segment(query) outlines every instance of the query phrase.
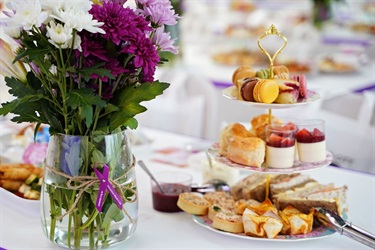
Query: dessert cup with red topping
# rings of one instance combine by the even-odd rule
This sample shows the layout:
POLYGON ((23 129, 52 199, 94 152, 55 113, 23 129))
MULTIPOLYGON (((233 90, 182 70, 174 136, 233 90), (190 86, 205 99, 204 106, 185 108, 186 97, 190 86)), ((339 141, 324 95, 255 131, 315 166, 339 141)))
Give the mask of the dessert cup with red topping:
POLYGON ((288 168, 293 167, 294 163, 295 153, 295 140, 296 126, 292 123, 286 123, 288 124, 280 123, 274 123, 266 126, 266 163, 268 167, 275 168, 288 168))
POLYGON ((298 129, 296 136, 298 153, 299 157, 299 161, 304 162, 320 162, 326 160, 326 152, 325 129, 325 121, 320 119, 311 119, 309 120, 300 121, 297 125, 298 129))

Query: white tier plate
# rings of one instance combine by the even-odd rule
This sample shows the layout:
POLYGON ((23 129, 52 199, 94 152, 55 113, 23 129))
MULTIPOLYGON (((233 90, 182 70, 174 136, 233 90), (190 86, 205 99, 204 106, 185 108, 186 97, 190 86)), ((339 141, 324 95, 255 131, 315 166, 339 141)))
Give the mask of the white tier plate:
POLYGON ((311 232, 307 234, 291 235, 279 235, 272 239, 248 236, 243 233, 232 233, 223 231, 213 228, 212 221, 208 219, 207 215, 201 216, 193 215, 192 218, 194 222, 203 227, 219 234, 240 238, 251 240, 267 241, 271 241, 276 242, 274 241, 290 242, 308 240, 320 239, 331 235, 335 233, 335 231, 325 227, 321 226, 314 228, 311 232))
POLYGON ((294 166, 290 168, 269 168, 265 163, 260 167, 248 166, 236 163, 223 156, 219 152, 219 143, 214 143, 207 151, 211 158, 214 160, 231 167, 247 170, 255 172, 274 174, 284 174, 309 171, 320 168, 325 167, 331 164, 333 157, 331 153, 327 151, 326 157, 325 161, 313 163, 308 163, 296 161, 294 162, 294 166))
POLYGON ((299 100, 299 101, 293 104, 283 104, 273 103, 269 104, 263 103, 254 102, 239 100, 237 96, 232 94, 235 90, 236 92, 236 86, 232 86, 227 88, 222 91, 223 96, 229 99, 237 101, 246 105, 248 105, 256 108, 275 109, 281 109, 297 107, 303 105, 309 104, 319 99, 320 99, 320 95, 314 91, 309 90, 310 95, 308 98, 299 100))

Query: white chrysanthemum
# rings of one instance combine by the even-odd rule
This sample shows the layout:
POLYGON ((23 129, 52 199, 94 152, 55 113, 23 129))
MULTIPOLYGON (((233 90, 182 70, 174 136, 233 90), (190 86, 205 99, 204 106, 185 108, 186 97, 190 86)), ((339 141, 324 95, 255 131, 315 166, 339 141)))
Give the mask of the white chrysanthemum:
POLYGON ((73 29, 68 26, 64 26, 61 24, 55 24, 52 20, 47 27, 47 37, 51 38, 48 41, 52 44, 59 48, 59 47, 64 48, 68 48, 69 44, 68 44, 72 37, 72 35, 73 29))
POLYGON ((17 27, 8 26, 4 27, 4 33, 9 36, 13 38, 14 38, 18 39, 21 35, 21 31, 22 27, 18 26, 18 27, 17 27))
POLYGON ((41 5, 44 10, 48 10, 51 11, 56 8, 57 9, 63 8, 62 7, 65 1, 63 0, 53 0, 55 1, 47 0, 40 0, 41 5))
POLYGON ((65 49, 66 48, 71 48, 81 50, 81 38, 76 34, 74 37, 74 44, 72 44, 73 42, 73 29, 69 26, 67 25, 57 24, 52 21, 51 21, 47 27, 47 37, 51 38, 48 41, 56 47, 65 49))
POLYGON ((52 64, 49 70, 51 73, 51 74, 56 75, 57 75, 57 66, 53 64, 52 64))
POLYGON ((51 6, 53 11, 52 16, 57 19, 74 29, 78 31, 86 30, 91 33, 100 33, 105 34, 104 30, 100 28, 104 23, 98 21, 92 18, 94 17, 88 12, 91 8, 92 2, 89 0, 78 0, 76 1, 63 1, 62 4, 59 0, 57 6, 51 6))
POLYGON ((21 27, 26 30, 31 30, 33 26, 39 28, 48 17, 48 13, 42 10, 41 5, 39 0, 13 0, 6 3, 7 8, 11 10, 5 14, 11 18, 3 19, 9 27, 21 27))

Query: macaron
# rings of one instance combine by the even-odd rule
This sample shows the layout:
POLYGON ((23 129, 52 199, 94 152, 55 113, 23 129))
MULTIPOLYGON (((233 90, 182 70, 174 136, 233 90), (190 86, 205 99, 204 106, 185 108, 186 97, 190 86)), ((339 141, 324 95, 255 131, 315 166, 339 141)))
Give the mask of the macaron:
POLYGON ((261 79, 269 79, 270 77, 270 73, 269 69, 261 69, 257 71, 256 72, 256 77, 260 78, 261 79))
POLYGON ((277 65, 279 66, 274 66, 273 68, 274 78, 279 79, 289 79, 289 69, 284 65, 277 65))
POLYGON ((298 82, 294 80, 274 79, 278 82, 279 88, 279 94, 275 101, 274 100, 275 103, 284 104, 292 104, 297 102, 298 101, 299 93, 299 86, 300 86, 299 82, 298 82))
POLYGON ((255 102, 254 96, 253 93, 255 85, 259 82, 260 79, 256 77, 252 77, 254 78, 246 78, 243 83, 241 89, 241 95, 242 99, 246 101, 255 102))
POLYGON ((250 78, 255 77, 256 73, 256 72, 251 66, 247 65, 241 65, 243 66, 238 67, 234 72, 232 76, 232 80, 233 84, 237 87, 239 87, 238 84, 238 80, 246 78, 250 78))
POLYGON ((256 85, 255 86, 253 91, 253 95, 256 102, 264 103, 269 104, 274 102, 278 96, 279 94, 279 88, 278 84, 275 80, 267 79, 260 79, 256 85))
POLYGON ((304 74, 301 74, 297 75, 293 75, 291 78, 291 79, 296 81, 299 82, 300 86, 299 90, 300 96, 304 98, 307 97, 308 90, 307 89, 307 83, 306 76, 304 74))

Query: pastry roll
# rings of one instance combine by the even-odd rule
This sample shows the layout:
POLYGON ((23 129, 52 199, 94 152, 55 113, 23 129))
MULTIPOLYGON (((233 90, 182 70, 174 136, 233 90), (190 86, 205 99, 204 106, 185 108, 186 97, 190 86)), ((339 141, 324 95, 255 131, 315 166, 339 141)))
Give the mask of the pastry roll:
POLYGON ((0 166, 0 179, 20 180, 25 180, 32 174, 34 170, 34 166, 30 164, 4 164, 0 166))
POLYGON ((0 179, 0 187, 1 187, 9 191, 18 191, 21 186, 22 186, 23 182, 23 181, 14 180, 4 179, 0 179))

